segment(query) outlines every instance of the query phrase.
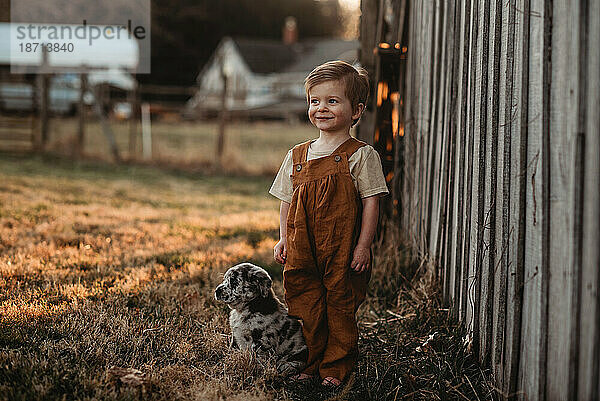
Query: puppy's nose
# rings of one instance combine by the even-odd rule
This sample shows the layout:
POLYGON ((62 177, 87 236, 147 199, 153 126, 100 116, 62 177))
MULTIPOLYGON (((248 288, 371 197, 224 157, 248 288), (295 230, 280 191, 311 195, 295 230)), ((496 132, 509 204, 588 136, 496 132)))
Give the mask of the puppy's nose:
POLYGON ((215 291, 215 298, 216 300, 220 300, 221 297, 223 292, 223 288, 220 286, 218 286, 215 291))

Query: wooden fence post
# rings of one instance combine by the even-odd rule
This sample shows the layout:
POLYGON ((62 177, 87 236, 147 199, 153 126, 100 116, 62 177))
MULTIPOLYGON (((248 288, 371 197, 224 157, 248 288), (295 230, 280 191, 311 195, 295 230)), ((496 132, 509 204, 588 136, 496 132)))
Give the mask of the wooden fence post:
POLYGON ((151 160, 153 157, 153 150, 151 128, 151 117, 150 108, 148 103, 142 103, 141 106, 142 135, 142 146, 143 158, 146 160, 151 160))
POLYGON ((136 157, 137 139, 137 121, 140 116, 139 110, 138 93, 138 85, 137 80, 134 79, 134 86, 132 90, 128 91, 128 101, 131 110, 129 118, 129 147, 128 145, 129 153, 128 160, 132 160, 136 157))
POLYGON ((80 89, 78 109, 79 118, 78 121, 78 131, 76 147, 76 153, 78 157, 82 156, 84 146, 85 138, 85 115, 86 111, 84 99, 84 96, 87 89, 87 73, 83 72, 80 75, 80 89))
POLYGON ((224 147, 226 126, 226 122, 228 117, 227 106, 228 78, 229 73, 225 65, 224 54, 221 54, 220 61, 220 72, 223 83, 222 93, 221 98, 221 106, 219 123, 218 132, 217 153, 218 157, 218 165, 222 167, 223 159, 224 147))
POLYGON ((42 64, 38 76, 38 83, 41 99, 40 97, 39 107, 41 128, 40 137, 40 146, 42 151, 45 150, 48 141, 49 121, 49 85, 48 56, 48 52, 45 45, 42 45, 42 64))
POLYGON ((101 94, 103 91, 97 89, 97 86, 92 86, 94 94, 95 99, 94 104, 94 110, 96 114, 99 119, 103 132, 109 143, 110 148, 114 158, 116 162, 120 162, 121 160, 117 144, 115 138, 106 118, 104 114, 103 105, 103 99, 101 94))

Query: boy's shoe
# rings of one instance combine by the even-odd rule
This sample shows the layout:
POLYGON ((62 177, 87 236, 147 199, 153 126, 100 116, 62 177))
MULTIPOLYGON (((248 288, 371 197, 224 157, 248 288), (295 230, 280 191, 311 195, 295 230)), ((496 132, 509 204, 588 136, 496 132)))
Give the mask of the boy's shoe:
POLYGON ((322 382, 322 385, 331 388, 335 388, 341 385, 342 383, 338 378, 334 377, 325 377, 322 382))

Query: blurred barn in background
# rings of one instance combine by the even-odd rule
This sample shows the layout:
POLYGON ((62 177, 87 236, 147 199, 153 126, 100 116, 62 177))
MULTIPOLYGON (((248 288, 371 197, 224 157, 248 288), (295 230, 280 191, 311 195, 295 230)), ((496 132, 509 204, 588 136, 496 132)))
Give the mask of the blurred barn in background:
POLYGON ((297 120, 306 114, 307 105, 303 83, 304 79, 315 66, 330 60, 339 59, 352 63, 357 63, 358 51, 358 41, 327 38, 314 38, 299 42, 294 40, 282 41, 225 37, 220 42, 212 57, 199 73, 197 79, 198 90, 186 105, 185 114, 190 117, 204 118, 217 116, 222 107, 223 88, 226 87, 225 105, 231 117, 242 118, 247 117, 288 119, 297 120))

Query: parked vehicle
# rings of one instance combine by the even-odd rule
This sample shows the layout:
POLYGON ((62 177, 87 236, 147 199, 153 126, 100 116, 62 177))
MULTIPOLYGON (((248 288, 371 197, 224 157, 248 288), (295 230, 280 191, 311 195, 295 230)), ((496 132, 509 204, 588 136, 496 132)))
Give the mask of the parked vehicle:
MULTIPOLYGON (((80 91, 78 78, 72 74, 65 74, 57 76, 51 78, 48 95, 49 101, 49 110, 51 113, 64 115, 74 115, 77 111, 79 100, 80 91)), ((35 87, 31 83, 21 82, 5 82, 0 84, 0 110, 5 111, 13 111, 30 112, 34 110, 34 93, 35 87)), ((87 91, 84 96, 84 102, 89 105, 93 102, 93 94, 87 91)), ((41 101, 41 93, 37 93, 37 102, 41 101)))

